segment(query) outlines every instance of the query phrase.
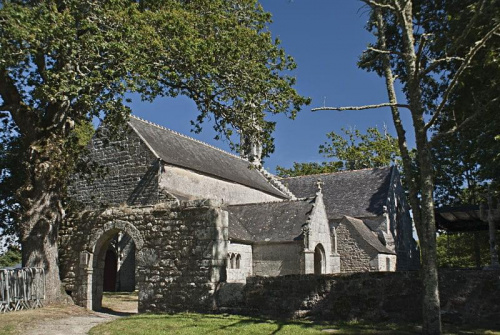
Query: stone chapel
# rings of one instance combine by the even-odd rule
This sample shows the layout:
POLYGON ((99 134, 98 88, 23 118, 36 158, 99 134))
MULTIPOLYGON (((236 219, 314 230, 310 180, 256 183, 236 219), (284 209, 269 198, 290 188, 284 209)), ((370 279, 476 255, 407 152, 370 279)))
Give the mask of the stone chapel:
POLYGON ((89 145, 87 163, 97 165, 102 173, 90 179, 77 175, 72 177, 68 191, 72 210, 61 230, 60 268, 64 285, 77 304, 99 310, 103 291, 139 289, 139 311, 199 310, 212 308, 217 290, 225 283, 245 283, 250 276, 278 276, 290 274, 329 274, 349 272, 410 270, 418 268, 419 256, 416 243, 412 237, 413 227, 397 167, 389 167, 288 178, 279 178, 243 158, 147 121, 132 116, 119 139, 109 139, 106 127, 100 127, 89 145))

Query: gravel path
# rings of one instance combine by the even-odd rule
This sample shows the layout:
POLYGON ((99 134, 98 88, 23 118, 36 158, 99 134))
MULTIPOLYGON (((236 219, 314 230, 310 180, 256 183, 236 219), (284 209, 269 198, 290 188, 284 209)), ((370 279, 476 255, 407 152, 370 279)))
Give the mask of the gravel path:
POLYGON ((45 320, 33 325, 22 333, 26 335, 86 335, 90 329, 98 324, 111 321, 120 317, 115 315, 104 313, 92 312, 87 315, 69 316, 61 319, 51 320, 45 320))

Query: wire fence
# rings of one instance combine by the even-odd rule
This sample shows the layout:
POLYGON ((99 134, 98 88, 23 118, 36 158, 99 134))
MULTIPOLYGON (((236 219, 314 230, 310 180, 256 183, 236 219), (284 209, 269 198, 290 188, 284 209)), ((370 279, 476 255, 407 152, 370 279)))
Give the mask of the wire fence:
POLYGON ((45 298, 45 273, 43 268, 21 268, 19 269, 0 269, 0 312, 5 313, 11 311, 16 311, 26 309, 33 309, 43 307, 43 301, 45 298))

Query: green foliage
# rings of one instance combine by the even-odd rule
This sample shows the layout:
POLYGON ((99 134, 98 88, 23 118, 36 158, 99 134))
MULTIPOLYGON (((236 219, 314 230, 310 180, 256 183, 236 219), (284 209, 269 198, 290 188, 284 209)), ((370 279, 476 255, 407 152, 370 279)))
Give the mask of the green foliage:
POLYGON ((267 119, 268 114, 284 113, 293 118, 309 99, 300 96, 293 87, 296 79, 289 74, 296 66, 267 29, 272 17, 254 0, 150 0, 138 1, 122 0, 110 1, 76 0, 22 1, 1 1, 0 11, 0 121, 6 128, 2 135, 2 200, 1 207, 6 210, 8 226, 13 227, 16 215, 28 211, 42 191, 56 195, 44 214, 49 222, 54 222, 56 202, 63 198, 68 176, 75 168, 90 168, 78 160, 92 132, 90 122, 95 116, 106 122, 111 134, 116 134, 130 114, 128 94, 135 91, 146 102, 158 97, 183 95, 195 101, 200 113, 193 123, 194 130, 199 131, 205 119, 211 119, 219 136, 230 139, 235 129, 262 141, 264 156, 274 150, 272 134, 275 124, 267 119))
MULTIPOLYGON (((500 117, 498 113, 500 90, 500 38, 493 38, 486 47, 480 50, 460 80, 435 128, 439 140, 433 141, 433 150, 436 174, 436 197, 439 203, 446 204, 479 203, 485 191, 484 184, 493 183, 493 189, 500 190, 500 171, 497 154, 500 150, 500 143, 493 138, 500 133, 500 117), (445 136, 439 135, 450 131, 467 120, 466 125, 445 136), (463 187, 469 190, 464 192, 463 187)), ((443 57, 446 50, 450 48, 451 41, 462 39, 462 44, 458 46, 457 52, 464 53, 468 51, 466 46, 474 43, 490 29, 492 24, 500 22, 500 8, 495 0, 482 2, 472 1, 447 0, 442 2, 443 12, 439 13, 431 6, 421 6, 427 19, 446 14, 446 16, 434 21, 426 29, 433 34, 436 42, 430 49, 436 58, 443 57), (471 29, 466 23, 475 19, 475 26, 471 29)), ((460 64, 458 61, 440 65, 440 70, 445 74, 454 72, 460 64)))
POLYGON ((381 134, 377 127, 367 128, 366 133, 362 133, 357 129, 349 129, 341 128, 344 134, 340 135, 333 132, 328 133, 327 138, 331 141, 319 146, 319 151, 324 157, 336 159, 334 161, 324 162, 300 163, 294 162, 293 167, 289 169, 278 166, 276 169, 278 176, 285 177, 336 172, 346 170, 354 170, 366 168, 372 168, 388 166, 392 163, 395 163, 399 156, 399 149, 397 144, 397 140, 387 133, 381 134))
POLYGON ((308 100, 302 97, 291 87, 296 80, 285 72, 296 68, 293 59, 285 54, 266 28, 271 18, 255 0, 140 1, 123 0, 102 2, 73 0, 69 1, 5 1, 0 11, 2 22, 0 33, 0 78, 16 86, 18 95, 12 96, 8 89, 1 90, 5 110, 18 114, 22 108, 27 117, 24 123, 14 114, 14 119, 23 135, 26 131, 25 122, 41 127, 64 128, 69 119, 77 123, 95 116, 105 118, 113 127, 124 121, 129 112, 125 97, 126 92, 139 92, 143 100, 150 101, 159 96, 185 95, 194 100, 201 113, 193 124, 198 131, 206 118, 214 118, 216 130, 228 137, 231 133, 231 127, 259 135, 263 140, 265 153, 273 152, 271 133, 275 124, 265 120, 265 113, 287 113, 293 117, 308 100))
POLYGON ((16 237, 18 233, 18 223, 19 205, 16 199, 16 190, 22 186, 25 176, 22 164, 22 144, 18 135, 13 128, 11 120, 5 120, 0 125, 0 165, 1 169, 0 174, 0 230, 6 246, 16 241, 16 237))
POLYGON ((334 158, 342 162, 342 166, 341 170, 354 170, 366 168, 373 168, 387 166, 395 162, 399 154, 397 140, 387 133, 381 134, 377 128, 368 128, 365 135, 357 129, 347 129, 341 128, 345 136, 339 135, 333 132, 326 134, 331 142, 321 145, 319 152, 328 158, 334 158))
POLYGON ((312 162, 304 163, 294 162, 292 168, 286 168, 278 166, 276 168, 276 172, 278 176, 283 177, 291 177, 316 174, 338 172, 342 166, 342 162, 320 162, 322 163, 312 162))
POLYGON ((10 246, 6 252, 0 255, 0 268, 9 267, 16 265, 21 263, 22 259, 21 252, 17 247, 10 246))
POLYGON ((476 237, 480 252, 480 267, 488 266, 490 262, 489 235, 487 231, 481 231, 479 232, 470 232, 443 234, 437 237, 437 258, 439 267, 446 267, 471 268, 476 267, 476 262, 475 239, 476 237))
MULTIPOLYGON (((481 199, 482 187, 486 182, 498 183, 500 172, 497 154, 500 150, 500 143, 493 138, 500 133, 500 117, 498 113, 500 90, 500 65, 498 61, 500 54, 500 39, 494 36, 477 52, 449 95, 447 102, 434 127, 430 128, 431 140, 430 150, 432 151, 436 186, 435 197, 438 204, 478 203, 481 199), (464 194, 463 187, 469 188, 468 194, 464 194)), ((500 7, 497 0, 442 0, 438 1, 412 0, 415 47, 418 59, 417 67, 420 71, 418 79, 418 90, 421 94, 423 113, 427 115, 426 120, 436 112, 453 77, 463 63, 466 55, 477 42, 500 21, 500 7)), ((404 52, 401 28, 398 24, 398 19, 393 11, 383 10, 385 26, 386 50, 391 50, 390 58, 391 67, 401 84, 408 101, 410 101, 409 94, 416 87, 411 88, 413 78, 407 75, 408 68, 402 56, 404 52)), ((384 55, 374 50, 381 49, 381 45, 375 44, 360 57, 359 67, 383 76, 382 60, 384 55)), ((371 32, 376 30, 374 11, 367 27, 371 32)))

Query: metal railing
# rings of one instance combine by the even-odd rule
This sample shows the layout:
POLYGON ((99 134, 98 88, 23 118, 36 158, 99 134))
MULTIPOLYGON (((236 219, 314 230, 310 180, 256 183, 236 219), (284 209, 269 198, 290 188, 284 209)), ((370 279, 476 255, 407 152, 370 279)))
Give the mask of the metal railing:
POLYGON ((43 307, 43 301, 45 298, 45 273, 43 268, 21 268, 19 269, 0 269, 0 312, 5 313, 11 311, 16 311, 24 309, 33 309, 43 307))

